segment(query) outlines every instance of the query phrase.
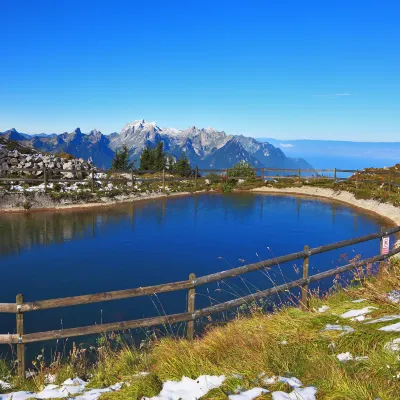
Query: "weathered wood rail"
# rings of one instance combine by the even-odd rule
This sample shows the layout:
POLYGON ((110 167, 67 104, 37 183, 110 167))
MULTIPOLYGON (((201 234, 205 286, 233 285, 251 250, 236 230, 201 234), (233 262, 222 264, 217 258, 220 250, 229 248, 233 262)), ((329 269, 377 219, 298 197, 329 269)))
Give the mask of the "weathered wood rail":
MULTIPOLYGON (((229 168, 219 169, 203 169, 195 168, 190 176, 175 176, 167 170, 148 170, 144 171, 138 170, 123 171, 99 169, 95 168, 88 170, 79 170, 47 169, 44 165, 43 169, 27 168, 16 168, 0 169, 0 182, 39 182, 44 184, 44 190, 46 193, 49 183, 72 183, 81 182, 86 179, 87 183, 91 183, 91 191, 94 192, 96 182, 119 182, 129 184, 133 188, 136 181, 148 182, 161 181, 165 191, 165 183, 169 181, 176 181, 189 180, 194 181, 196 188, 198 179, 204 174, 219 174, 221 178, 228 177, 229 172, 229 168), (71 173, 85 175, 87 176, 81 179, 75 178, 53 177, 65 173, 71 173), (44 175, 41 177, 5 176, 24 172, 31 173, 38 173, 44 175), (150 177, 145 174, 160 174, 160 176, 150 177), (105 176, 99 176, 100 173, 105 176)), ((286 180, 284 179, 311 180, 315 179, 322 180, 345 181, 350 179, 343 177, 338 177, 339 173, 353 174, 358 174, 361 170, 343 169, 334 168, 332 169, 296 169, 274 168, 253 168, 256 175, 255 179, 267 180, 278 179, 286 180), (280 173, 280 175, 270 175, 270 173, 280 173)), ((381 171, 378 175, 386 175, 389 177, 385 181, 373 179, 361 179, 356 175, 356 184, 361 183, 378 183, 386 185, 390 191, 394 187, 400 188, 400 184, 395 182, 396 178, 400 180, 400 172, 390 171, 381 171)), ((229 179, 237 180, 249 178, 245 176, 229 176, 229 179)), ((207 179, 207 175, 203 176, 207 179)))
POLYGON ((101 333, 113 331, 146 327, 151 327, 168 323, 187 322, 187 339, 194 339, 194 321, 199 318, 224 311, 263 298, 296 288, 302 289, 300 305, 307 309, 309 295, 308 284, 334 276, 338 274, 378 262, 384 261, 396 254, 400 253, 400 247, 393 248, 388 254, 382 254, 309 276, 308 270, 309 262, 311 256, 376 239, 380 239, 400 232, 400 225, 393 228, 355 238, 313 248, 304 247, 302 251, 247 265, 199 277, 191 273, 188 280, 151 286, 78 296, 28 302, 24 301, 23 295, 18 293, 15 303, 0 303, 0 313, 16 313, 16 333, 8 334, 0 334, 0 344, 17 344, 18 371, 22 378, 25 372, 25 344, 29 343, 101 333), (156 294, 188 289, 188 298, 187 311, 182 313, 133 320, 42 332, 24 333, 24 313, 29 312, 54 308, 73 306, 156 294), (195 310, 195 288, 199 286, 285 263, 299 259, 303 259, 303 277, 293 281, 232 300, 200 309, 195 310))

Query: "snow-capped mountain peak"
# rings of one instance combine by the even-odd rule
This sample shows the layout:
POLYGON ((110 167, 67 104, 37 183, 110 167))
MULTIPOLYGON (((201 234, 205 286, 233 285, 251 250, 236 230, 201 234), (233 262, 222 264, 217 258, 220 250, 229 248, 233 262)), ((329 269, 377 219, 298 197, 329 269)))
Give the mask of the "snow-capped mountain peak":
POLYGON ((129 148, 131 159, 138 162, 143 149, 147 146, 155 147, 161 141, 164 145, 164 150, 176 160, 184 151, 192 165, 201 168, 228 168, 242 160, 258 167, 289 168, 312 168, 304 159, 294 159, 286 157, 282 150, 268 143, 260 142, 253 138, 240 135, 231 135, 211 127, 201 128, 193 126, 183 130, 172 128, 160 128, 156 122, 149 122, 142 119, 132 121, 124 126, 119 134, 104 135, 95 128, 88 134, 83 134, 79 128, 75 129, 72 133, 56 134, 48 136, 44 134, 35 137, 12 130, 0 134, 14 140, 21 141, 41 151, 65 151, 77 157, 87 158, 91 156, 96 164, 103 167, 109 167, 115 151, 125 145, 129 148))

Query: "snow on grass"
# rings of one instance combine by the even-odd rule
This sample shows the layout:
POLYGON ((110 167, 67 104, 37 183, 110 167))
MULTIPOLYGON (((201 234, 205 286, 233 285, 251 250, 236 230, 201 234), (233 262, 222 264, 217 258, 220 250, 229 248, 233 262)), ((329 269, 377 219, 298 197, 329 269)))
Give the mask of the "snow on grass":
POLYGON ((4 390, 8 390, 11 389, 11 384, 8 383, 4 381, 0 380, 0 388, 4 390))
MULTIPOLYGON (((91 191, 91 189, 89 188, 82 189, 78 187, 86 184, 86 187, 88 183, 84 181, 80 182, 76 182, 69 186, 65 183, 62 182, 58 183, 61 192, 72 192, 91 191)), ((32 186, 25 188, 20 185, 12 185, 11 188, 12 191, 23 192, 31 192, 44 193, 45 189, 44 183, 34 186, 32 186)), ((54 189, 54 183, 47 183, 47 189, 54 189)), ((112 184, 110 184, 103 190, 112 190, 113 188, 112 184)))
POLYGON ((86 387, 87 383, 79 378, 75 378, 73 379, 67 379, 62 385, 50 384, 45 387, 41 392, 37 393, 23 391, 19 392, 16 392, 0 395, 0 400, 23 400, 31 398, 38 399, 72 398, 82 400, 97 400, 103 393, 121 390, 123 383, 118 383, 109 387, 100 389, 92 389, 86 392, 86 387))
POLYGON ((398 323, 386 326, 378 329, 381 331, 392 332, 400 332, 400 322, 398 323))
POLYGON ((365 299, 362 298, 362 299, 353 300, 352 303, 359 303, 364 302, 367 300, 365 299))
POLYGON ((326 324, 323 330, 324 331, 341 331, 344 333, 350 333, 355 331, 353 327, 349 326, 345 325, 345 326, 340 325, 336 325, 326 324))
POLYGON ((358 317, 360 316, 364 316, 364 315, 369 313, 374 310, 378 308, 370 306, 369 306, 366 307, 361 309, 356 309, 348 311, 342 314, 341 317, 345 319, 358 317))
POLYGON ((0 394, 0 400, 24 400, 35 397, 33 392, 23 391, 17 391, 19 392, 15 392, 7 394, 0 394))
POLYGON ((292 377, 288 378, 279 376, 279 381, 280 381, 287 384, 293 388, 298 388, 304 385, 302 383, 298 378, 292 377))
POLYGON ((364 361, 368 360, 368 357, 364 356, 359 356, 355 357, 349 352, 345 352, 347 353, 343 353, 336 355, 337 359, 341 362, 345 362, 354 360, 355 361, 364 361))
MULTIPOLYGON (((275 384, 279 381, 279 377, 275 376, 271 376, 273 377, 268 377, 263 379, 263 383, 266 385, 270 385, 275 384)), ((262 376, 265 374, 260 375, 262 376)))
POLYGON ((366 324, 370 324, 382 322, 386 322, 398 319, 400 319, 400 314, 396 314, 398 315, 390 315, 381 317, 370 321, 366 322, 366 324))
POLYGON ((278 391, 280 392, 273 392, 272 395, 272 399, 275 400, 316 400, 316 396, 317 390, 315 387, 309 386, 311 387, 299 388, 295 389, 295 390, 288 394, 284 392, 278 391))
POLYGON ((236 395, 229 395, 229 399, 232 400, 251 400, 256 398, 264 394, 269 392, 267 389, 261 388, 256 387, 256 388, 251 389, 236 395))
POLYGON ((372 318, 369 316, 363 315, 362 315, 349 319, 352 321, 361 322, 372 318))
POLYGON ((327 311, 329 308, 329 306, 323 305, 325 306, 321 306, 318 310, 319 313, 323 313, 327 311))
POLYGON ((303 386, 302 382, 297 378, 295 377, 287 377, 277 376, 267 377, 263 378, 265 376, 265 372, 259 375, 260 380, 262 378, 262 380, 265 385, 271 385, 280 382, 287 384, 293 388, 297 388, 303 386))
POLYGON ((390 351, 393 352, 399 352, 400 350, 400 338, 396 338, 385 344, 385 349, 390 351))
POLYGON ((150 400, 190 400, 197 399, 203 396, 213 389, 220 387, 225 379, 225 375, 217 376, 203 375, 194 380, 187 377, 182 377, 181 381, 168 381, 164 383, 162 390, 159 395, 151 398, 150 400))
POLYGON ((393 290, 393 291, 387 294, 387 299, 391 302, 395 304, 396 304, 400 303, 400 290, 393 290))

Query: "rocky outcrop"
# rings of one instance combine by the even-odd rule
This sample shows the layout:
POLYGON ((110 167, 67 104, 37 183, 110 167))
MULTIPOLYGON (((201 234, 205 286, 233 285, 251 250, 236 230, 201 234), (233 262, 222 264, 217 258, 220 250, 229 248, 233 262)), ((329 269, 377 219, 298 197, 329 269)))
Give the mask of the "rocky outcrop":
POLYGON ((93 166, 92 160, 85 161, 81 158, 77 159, 70 159, 51 154, 34 153, 28 154, 23 154, 17 150, 9 151, 4 145, 0 145, 0 173, 3 175, 11 169, 29 169, 24 171, 13 171, 13 173, 20 173, 23 175, 27 175, 39 177, 43 176, 44 168, 50 173, 52 177, 61 177, 69 179, 78 178, 80 179, 86 177, 93 166))

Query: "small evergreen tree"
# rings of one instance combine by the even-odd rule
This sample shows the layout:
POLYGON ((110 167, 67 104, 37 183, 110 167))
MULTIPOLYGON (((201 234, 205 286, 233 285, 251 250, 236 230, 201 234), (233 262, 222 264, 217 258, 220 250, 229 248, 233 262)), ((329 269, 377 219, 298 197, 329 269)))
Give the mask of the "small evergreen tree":
POLYGON ((155 149, 153 148, 149 148, 149 170, 154 170, 155 168, 155 149))
POLYGON ((132 169, 134 165, 134 162, 130 162, 129 159, 129 150, 127 146, 123 145, 121 150, 117 150, 115 154, 114 158, 112 161, 112 165, 111 169, 113 170, 124 171, 128 171, 132 169))
POLYGON ((139 169, 142 170, 149 170, 151 169, 150 162, 150 151, 148 147, 146 147, 143 151, 140 158, 140 164, 139 169))
POLYGON ((191 175, 192 173, 190 163, 185 153, 186 152, 182 152, 181 157, 177 159, 173 170, 183 177, 187 177, 191 175))
POLYGON ((163 142, 159 142, 154 152, 154 169, 160 171, 164 169, 165 169, 166 163, 166 155, 164 151, 163 142))

